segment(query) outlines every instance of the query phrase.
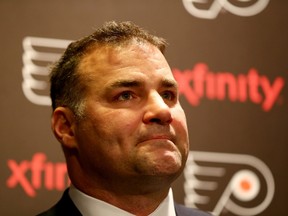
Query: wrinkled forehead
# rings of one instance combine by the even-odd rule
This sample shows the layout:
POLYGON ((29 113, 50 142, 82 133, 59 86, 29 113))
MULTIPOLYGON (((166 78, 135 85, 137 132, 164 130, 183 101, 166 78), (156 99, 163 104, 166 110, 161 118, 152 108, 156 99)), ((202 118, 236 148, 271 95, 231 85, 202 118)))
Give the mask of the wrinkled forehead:
POLYGON ((110 69, 117 69, 117 67, 124 67, 143 66, 143 65, 147 66, 152 65, 161 68, 170 68, 164 56, 160 50, 155 46, 147 42, 133 40, 126 43, 122 43, 119 45, 112 45, 108 44, 102 45, 96 45, 90 48, 88 52, 83 57, 79 64, 78 71, 84 75, 97 75, 95 73, 96 71, 106 69, 106 73, 108 73, 110 69))
POLYGON ((118 83, 126 83, 133 84, 137 83, 138 86, 144 86, 147 88, 154 88, 157 86, 169 85, 178 86, 174 78, 171 70, 165 58, 160 50, 156 47, 148 43, 143 43, 135 42, 127 44, 124 46, 105 46, 97 47, 84 57, 79 67, 79 71, 83 84, 88 87, 87 91, 94 91, 102 92, 102 89, 112 88, 108 86, 113 86, 118 83))

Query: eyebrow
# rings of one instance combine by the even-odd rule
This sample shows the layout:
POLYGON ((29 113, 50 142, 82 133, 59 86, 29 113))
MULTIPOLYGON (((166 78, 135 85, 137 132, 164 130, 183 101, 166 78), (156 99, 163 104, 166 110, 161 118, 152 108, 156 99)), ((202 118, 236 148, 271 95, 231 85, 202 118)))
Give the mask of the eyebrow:
POLYGON ((109 90, 110 89, 125 87, 138 87, 142 85, 141 82, 134 80, 120 80, 116 81, 109 86, 109 90))
POLYGON ((162 87, 171 88, 178 88, 178 84, 175 80, 171 79, 164 79, 161 84, 162 87))
MULTIPOLYGON (((140 82, 142 81, 134 80, 118 80, 116 81, 110 85, 108 89, 112 90, 113 89, 124 87, 139 87, 144 86, 144 83, 140 82)), ((175 80, 171 79, 163 79, 160 84, 160 87, 169 88, 178 88, 178 84, 175 80)))

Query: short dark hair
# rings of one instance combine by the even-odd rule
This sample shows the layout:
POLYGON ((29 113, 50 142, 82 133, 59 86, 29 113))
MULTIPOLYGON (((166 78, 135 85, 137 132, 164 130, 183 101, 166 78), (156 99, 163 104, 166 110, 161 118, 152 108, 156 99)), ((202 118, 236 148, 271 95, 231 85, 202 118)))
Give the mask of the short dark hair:
POLYGON ((54 66, 51 71, 50 80, 51 85, 50 92, 53 110, 59 106, 65 106, 70 108, 76 116, 81 117, 81 108, 85 94, 86 86, 77 70, 80 62, 83 59, 84 55, 89 53, 89 50, 106 45, 111 46, 118 46, 124 45, 135 39, 138 41, 152 44, 156 47, 163 53, 166 47, 166 41, 162 38, 156 36, 149 33, 145 30, 136 25, 131 22, 119 22, 111 21, 104 24, 102 28, 97 29, 94 33, 70 44, 61 58, 54 66))

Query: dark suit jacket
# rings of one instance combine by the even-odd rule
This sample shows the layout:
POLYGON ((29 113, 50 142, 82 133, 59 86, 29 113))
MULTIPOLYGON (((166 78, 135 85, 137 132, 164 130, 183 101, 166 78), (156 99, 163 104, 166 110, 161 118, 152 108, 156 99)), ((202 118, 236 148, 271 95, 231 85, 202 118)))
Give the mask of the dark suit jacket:
MULTIPOLYGON (((68 192, 68 188, 64 193, 62 197, 59 201, 58 203, 48 210, 42 213, 37 215, 38 216, 82 216, 81 214, 70 198, 68 192)), ((186 207, 182 206, 184 205, 175 204, 175 208, 176 214, 178 216, 211 216, 210 214, 194 209, 190 209, 186 207)))

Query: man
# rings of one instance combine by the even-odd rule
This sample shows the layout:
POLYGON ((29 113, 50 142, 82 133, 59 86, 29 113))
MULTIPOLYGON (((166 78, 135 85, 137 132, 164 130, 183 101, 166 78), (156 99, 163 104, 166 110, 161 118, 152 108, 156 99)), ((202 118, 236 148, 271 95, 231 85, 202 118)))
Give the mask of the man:
POLYGON ((52 129, 56 137, 61 144, 65 155, 69 175, 72 185, 64 194, 61 200, 53 207, 40 215, 63 215, 106 216, 115 215, 119 216, 138 215, 171 216, 180 215, 204 216, 208 214, 198 211, 189 209, 173 203, 171 184, 182 172, 189 152, 188 136, 185 115, 178 99, 178 87, 163 53, 166 45, 165 40, 152 35, 129 22, 109 22, 89 36, 70 44, 63 56, 52 70, 51 79, 51 95, 53 111, 52 120, 52 129))

